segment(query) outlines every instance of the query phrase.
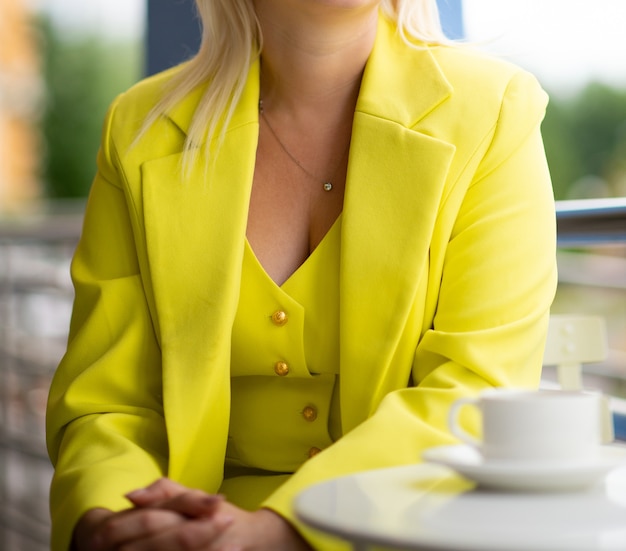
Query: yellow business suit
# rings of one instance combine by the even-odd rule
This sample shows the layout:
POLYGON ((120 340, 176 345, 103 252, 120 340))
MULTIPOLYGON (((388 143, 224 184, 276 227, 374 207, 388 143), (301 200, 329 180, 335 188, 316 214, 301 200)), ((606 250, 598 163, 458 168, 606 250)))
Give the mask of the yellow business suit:
MULTIPOLYGON (((309 461, 264 503, 291 518, 291 500, 298 491, 314 482, 352 471, 417 461, 424 448, 452 441, 444 425, 450 401, 490 385, 535 385, 538 381, 549 307, 556 287, 554 214, 551 188, 539 131, 547 98, 532 76, 503 62, 488 60, 466 48, 409 49, 397 35, 392 23, 381 17, 375 45, 366 68, 354 118, 341 233, 340 290, 340 397, 343 438, 309 461)), ((214 163, 205 174, 202 160, 190 179, 182 181, 179 166, 184 139, 201 90, 189 96, 151 128, 136 147, 130 148, 137 130, 171 73, 144 81, 116 100, 107 115, 96 177, 87 206, 84 230, 72 267, 76 296, 68 349, 51 388, 48 421, 49 450, 56 469, 52 488, 53 550, 66 550, 73 524, 88 507, 128 507, 122 494, 164 475, 210 492, 220 488, 228 429, 230 336, 238 299, 247 213, 258 134, 259 71, 255 63, 214 163)))

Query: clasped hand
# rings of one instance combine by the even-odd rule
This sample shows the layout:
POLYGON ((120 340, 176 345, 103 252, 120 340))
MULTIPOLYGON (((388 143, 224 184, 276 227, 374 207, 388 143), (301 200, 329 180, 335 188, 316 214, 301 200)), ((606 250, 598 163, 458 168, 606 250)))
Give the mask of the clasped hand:
POLYGON ((287 521, 277 514, 267 509, 261 509, 254 512, 245 511, 228 502, 223 496, 211 495, 201 491, 187 488, 164 477, 148 487, 131 492, 126 496, 134 507, 117 513, 104 509, 92 509, 83 516, 76 527, 74 538, 75 548, 79 551, 280 551, 307 551, 311 549, 287 521))

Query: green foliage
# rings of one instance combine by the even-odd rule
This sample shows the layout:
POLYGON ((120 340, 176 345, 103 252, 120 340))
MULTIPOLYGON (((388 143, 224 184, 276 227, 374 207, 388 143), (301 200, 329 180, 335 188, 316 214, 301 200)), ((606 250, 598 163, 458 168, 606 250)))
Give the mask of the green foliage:
POLYGON ((40 22, 41 29, 44 76, 47 90, 45 111, 42 123, 42 132, 45 145, 43 175, 47 196, 51 198, 74 198, 86 196, 95 172, 95 160, 99 145, 102 122, 109 104, 116 95, 128 87, 139 78, 141 62, 141 48, 131 43, 110 43, 97 36, 73 36, 64 40, 57 31, 46 19, 40 22))
POLYGON ((617 196, 626 194, 624 183, 626 179, 626 91, 615 89, 599 83, 592 83, 573 97, 564 99, 557 96, 552 97, 543 126, 544 141, 552 175, 554 189, 557 199, 592 197, 603 196, 617 196))

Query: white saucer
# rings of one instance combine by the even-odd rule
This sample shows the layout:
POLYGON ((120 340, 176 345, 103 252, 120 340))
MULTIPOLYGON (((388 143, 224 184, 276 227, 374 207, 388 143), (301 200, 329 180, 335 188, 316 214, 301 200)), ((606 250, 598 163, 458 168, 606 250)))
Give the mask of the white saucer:
POLYGON ((534 492, 539 491, 568 491, 584 489, 599 481, 610 471, 620 466, 626 466, 626 448, 615 446, 602 446, 596 457, 590 460, 577 462, 528 463, 504 461, 487 461, 472 447, 463 445, 437 447, 426 450, 422 456, 425 461, 446 466, 480 485, 488 488, 534 492))

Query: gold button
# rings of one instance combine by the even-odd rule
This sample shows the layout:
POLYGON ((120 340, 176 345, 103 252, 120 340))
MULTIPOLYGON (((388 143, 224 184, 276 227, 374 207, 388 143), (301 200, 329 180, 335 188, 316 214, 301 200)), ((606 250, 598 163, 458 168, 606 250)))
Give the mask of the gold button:
POLYGON ((317 411, 314 407, 310 406, 308 406, 303 409, 302 414, 305 420, 309 422, 312 422, 316 420, 317 416, 317 411))
POLYGON ((321 452, 321 449, 320 449, 316 447, 311 447, 308 452, 308 457, 311 458, 315 456, 321 452))
POLYGON ((286 324, 288 321, 288 316, 286 312, 282 311, 276 311, 271 317, 273 323, 278 326, 282 326, 286 324))
POLYGON ((280 361, 275 364, 274 369, 275 373, 280 376, 283 377, 289 374, 289 367, 287 363, 283 361, 280 361))

